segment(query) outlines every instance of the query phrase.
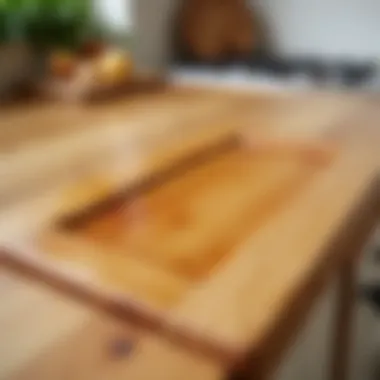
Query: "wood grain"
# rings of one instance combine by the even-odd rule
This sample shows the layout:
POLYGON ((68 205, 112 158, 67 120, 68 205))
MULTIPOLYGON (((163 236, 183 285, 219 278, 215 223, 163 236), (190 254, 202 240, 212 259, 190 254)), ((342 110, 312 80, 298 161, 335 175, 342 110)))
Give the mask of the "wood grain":
POLYGON ((65 379, 69 378, 81 380, 88 379, 122 379, 130 358, 137 349, 139 340, 140 332, 132 328, 125 323, 121 323, 71 300, 41 284, 28 280, 13 273, 1 271, 0 277, 2 298, 3 302, 0 311, 0 329, 2 337, 0 344, 0 378, 6 380, 36 380, 65 379))
MULTIPOLYGON (((120 182, 111 182, 111 188, 131 183, 172 163, 212 141, 246 129, 266 143, 249 145, 242 150, 227 152, 183 173, 171 181, 161 183, 135 199, 133 206, 124 203, 122 212, 99 215, 74 231, 58 231, 58 235, 49 235, 52 226, 64 213, 56 202, 74 181, 55 182, 49 201, 33 198, 2 214, 1 243, 6 249, 8 263, 40 278, 82 300, 127 320, 133 319, 134 324, 148 316, 148 323, 143 328, 156 334, 145 334, 123 374, 130 378, 149 379, 153 372, 157 378, 215 380, 251 359, 251 372, 258 380, 270 375, 305 319, 314 299, 346 260, 355 256, 375 223, 379 206, 378 153, 353 136, 346 138, 328 133, 351 120, 356 123, 363 117, 363 103, 349 97, 273 98, 256 96, 201 93, 198 103, 196 92, 179 100, 183 108, 172 114, 170 95, 163 103, 151 101, 158 107, 149 115, 141 115, 144 102, 137 106, 130 127, 135 131, 119 141, 132 141, 144 150, 144 165, 113 172, 120 182), (36 236, 46 236, 44 250, 36 236), (182 237, 183 231, 188 231, 188 245, 182 237), (8 224, 12 225, 12 234, 5 233, 8 224), (127 215, 127 235, 122 227, 127 215), (197 114, 196 128, 190 117, 197 114), (187 260, 187 266, 178 258, 179 254, 187 260), (155 328, 149 330, 149 321, 156 323, 155 328), (179 142, 184 143, 184 150, 178 148, 179 142), (161 114, 164 121, 157 122, 161 114)), ((110 178, 104 173, 115 161, 129 163, 132 156, 117 155, 102 165, 89 158, 89 163, 108 185, 110 178)), ((84 162, 88 154, 81 146, 77 157, 68 155, 68 141, 51 166, 51 170, 66 157, 71 157, 72 163, 84 162)), ((121 152, 122 142, 94 148, 95 157, 105 158, 113 148, 121 152)), ((117 140, 127 126, 120 125, 89 140, 88 144, 107 135, 117 140)), ((122 107, 109 106, 97 111, 99 116, 118 111, 113 120, 123 121, 122 107)), ((84 202, 76 202, 65 209, 72 212, 99 200, 85 196, 84 202)), ((25 178, 10 185, 8 191, 28 182, 25 178)), ((75 133, 69 138, 81 145, 86 139, 76 139, 75 133)), ((20 167, 26 156, 22 154, 18 158, 20 167)), ((95 198, 105 197, 101 191, 95 198)), ((50 178, 48 169, 43 176, 50 178)))
MULTIPOLYGON (((252 154, 248 151, 233 150, 179 175, 178 177, 157 185, 142 195, 137 194, 125 203, 118 204, 109 211, 94 217, 83 226, 76 233, 101 245, 106 253, 109 246, 121 252, 125 252, 188 280, 197 280, 209 275, 214 266, 226 256, 246 235, 251 233, 285 202, 297 192, 318 169, 284 156, 280 162, 269 155, 252 154)), ((104 261, 102 267, 107 268, 104 261)))

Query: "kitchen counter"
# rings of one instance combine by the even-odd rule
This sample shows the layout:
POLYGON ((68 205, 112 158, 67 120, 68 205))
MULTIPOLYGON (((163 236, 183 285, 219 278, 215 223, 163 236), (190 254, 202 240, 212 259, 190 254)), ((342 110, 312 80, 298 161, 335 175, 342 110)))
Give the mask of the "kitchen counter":
POLYGON ((0 243, 3 248, 1 259, 5 270, 18 270, 25 276, 43 280, 52 289, 136 328, 139 332, 136 346, 122 370, 126 378, 202 379, 220 379, 227 373, 240 372, 258 379, 269 377, 306 319, 315 300, 332 277, 340 282, 332 379, 345 379, 352 308, 352 291, 358 255, 377 219, 379 204, 379 160, 376 146, 377 100, 363 95, 327 94, 254 94, 173 88, 156 95, 83 108, 73 105, 30 106, 23 111, 7 110, 1 118, 1 146, 4 158, 0 173, 5 180, 1 185, 0 243))

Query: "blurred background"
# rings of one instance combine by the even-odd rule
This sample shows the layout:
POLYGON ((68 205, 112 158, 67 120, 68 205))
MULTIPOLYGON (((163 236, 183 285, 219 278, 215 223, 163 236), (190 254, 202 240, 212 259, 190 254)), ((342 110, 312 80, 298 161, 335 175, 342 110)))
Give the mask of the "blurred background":
MULTIPOLYGON (((200 42, 192 37, 191 43, 193 48, 190 55, 188 49, 176 49, 172 57, 176 63, 175 67, 181 75, 185 75, 192 80, 195 75, 214 82, 218 79, 214 74, 223 73, 225 84, 249 85, 262 85, 281 89, 327 87, 331 89, 355 89, 375 90, 379 87, 378 72, 380 53, 380 44, 376 38, 379 29, 378 16, 380 9, 380 2, 367 0, 250 0, 248 1, 234 1, 235 10, 229 9, 225 13, 230 15, 229 38, 234 34, 235 47, 229 49, 229 54, 225 54, 215 41, 201 52, 200 42), (243 7, 250 12, 250 19, 244 16, 243 7), (214 65, 206 64, 205 56, 211 60, 214 65)), ((210 0, 202 4, 205 14, 215 13, 214 28, 210 25, 206 26, 208 20, 198 21, 197 27, 204 30, 198 36, 213 39, 217 28, 217 2, 210 0)), ((168 1, 161 0, 167 7, 171 7, 168 1)), ((189 21, 190 17, 181 19, 189 21)), ((168 50, 169 57, 173 51, 168 50)), ((219 15, 224 12, 220 8, 219 15)))
POLYGON ((38 55, 41 67, 41 57, 46 57, 47 51, 72 52, 83 48, 94 51, 102 44, 117 46, 129 51, 137 69, 157 72, 175 81, 230 86, 284 90, 311 88, 376 91, 380 88, 380 79, 378 73, 380 54, 380 44, 378 40, 380 3, 369 0, 238 0, 232 1, 202 0, 1 0, 0 5, 0 78, 8 83, 13 75, 29 75, 30 68, 37 69, 26 57, 25 46, 32 47, 34 64, 38 55))
MULTIPOLYGON (((48 76, 50 82, 54 79, 72 79, 78 71, 87 71, 78 76, 83 81, 83 77, 89 77, 90 68, 89 61, 93 61, 92 68, 93 72, 97 71, 98 79, 104 74, 99 75, 101 71, 107 71, 106 67, 113 66, 120 73, 130 71, 126 66, 132 66, 132 57, 126 57, 124 53, 132 51, 132 12, 130 8, 131 3, 127 1, 57 0, 1 0, 0 5, 0 97, 5 98, 22 86, 28 84, 32 81, 34 85, 39 84, 48 76)), ((112 79, 109 75, 108 80, 112 79)))
MULTIPOLYGON (((122 84, 124 92, 131 84, 131 78, 142 73, 151 72, 172 82, 244 88, 251 90, 285 91, 312 90, 379 92, 380 34, 380 1, 372 0, 49 0, 0 0, 0 101, 26 88, 42 88, 65 93, 72 98, 97 86, 107 89, 122 84)), ((380 310, 380 302, 375 306, 363 296, 361 300, 356 333, 356 350, 353 361, 353 379, 369 379, 379 362, 380 342, 380 320, 374 310, 380 310)), ((314 352, 325 350, 320 338, 323 321, 330 307, 321 304, 312 332, 313 341, 303 343, 285 371, 284 379, 310 378, 310 373, 318 373, 320 365, 314 352), (297 377, 294 372, 303 374, 297 377)), ((360 277, 360 285, 366 287, 378 283, 379 237, 379 232, 367 249, 360 277)), ((13 121, 3 124, 1 130, 8 140, 25 140, 30 137, 24 130, 41 127, 40 134, 51 133, 51 124, 31 125, 27 120, 17 132, 13 121)), ((65 121, 63 128, 68 129, 69 122, 65 121)))
POLYGON ((196 81, 233 86, 249 86, 283 89, 326 87, 330 89, 357 89, 377 91, 380 86, 378 71, 380 56, 380 43, 376 37, 380 31, 379 20, 380 2, 369 0, 263 0, 233 1, 234 6, 223 9, 219 0, 140 0, 132 4, 132 0, 119 0, 107 1, 96 0, 107 8, 102 21, 119 29, 128 28, 139 42, 135 47, 135 57, 139 64, 145 67, 167 70, 173 78, 185 81, 196 81), (223 49, 223 39, 234 39, 238 49, 223 49), (128 16, 123 20, 115 16, 123 5, 128 16), (244 15, 247 11, 251 16, 244 15))

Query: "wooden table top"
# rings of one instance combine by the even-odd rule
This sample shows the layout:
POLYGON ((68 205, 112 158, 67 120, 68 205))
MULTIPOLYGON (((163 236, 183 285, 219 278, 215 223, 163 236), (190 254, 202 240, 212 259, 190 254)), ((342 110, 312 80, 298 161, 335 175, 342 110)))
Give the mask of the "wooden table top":
POLYGON ((4 199, 0 221, 0 239, 5 263, 41 278, 71 295, 95 304, 154 333, 143 338, 138 352, 132 356, 125 373, 132 378, 148 378, 152 372, 167 379, 186 378, 215 379, 249 354, 258 359, 258 374, 268 369, 286 343, 290 332, 294 332, 311 305, 306 300, 317 291, 357 241, 364 238, 378 211, 378 156, 368 139, 375 134, 376 101, 365 97, 329 94, 304 96, 244 95, 173 89, 162 94, 128 103, 108 104, 91 110, 66 106, 27 110, 28 121, 11 109, 4 117, 3 154, 10 161, 0 169, 8 180, 0 189, 4 199), (17 137, 23 128, 30 130, 30 136, 17 137), (354 125, 366 123, 361 132, 354 125), (11 133, 12 122, 20 126, 11 133))
POLYGON ((127 349, 121 351, 119 347, 131 345, 132 352, 138 340, 135 331, 129 326, 73 300, 40 283, 31 280, 17 274, 1 270, 0 275, 2 306, 0 310, 0 329, 2 337, 0 344, 0 355, 1 359, 0 378, 6 380, 28 380, 32 379, 47 380, 51 379, 62 380, 69 378, 74 380, 101 379, 109 378, 116 379, 124 379, 124 370, 128 367, 129 353, 127 349))

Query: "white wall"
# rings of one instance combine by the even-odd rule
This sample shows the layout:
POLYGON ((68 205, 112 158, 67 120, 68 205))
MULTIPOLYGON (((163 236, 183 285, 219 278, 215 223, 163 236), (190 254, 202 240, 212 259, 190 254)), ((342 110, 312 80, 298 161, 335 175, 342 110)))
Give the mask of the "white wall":
POLYGON ((380 59, 380 0, 251 0, 253 5, 257 6, 264 16, 272 33, 272 38, 278 52, 289 55, 301 55, 305 54, 322 55, 332 57, 340 57, 347 56, 359 59, 370 57, 380 59))
POLYGON ((93 0, 98 16, 107 24, 113 28, 120 29, 126 29, 130 30, 133 26, 134 21, 133 18, 133 10, 132 8, 133 4, 133 0, 93 0))
POLYGON ((147 68, 161 69, 166 66, 170 52, 170 39, 172 31, 172 20, 173 12, 178 4, 178 0, 135 0, 135 6, 136 21, 135 25, 136 45, 136 57, 138 62, 142 67, 147 68))

